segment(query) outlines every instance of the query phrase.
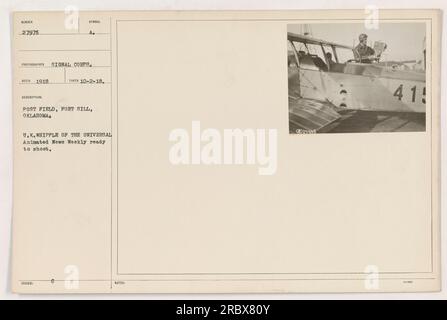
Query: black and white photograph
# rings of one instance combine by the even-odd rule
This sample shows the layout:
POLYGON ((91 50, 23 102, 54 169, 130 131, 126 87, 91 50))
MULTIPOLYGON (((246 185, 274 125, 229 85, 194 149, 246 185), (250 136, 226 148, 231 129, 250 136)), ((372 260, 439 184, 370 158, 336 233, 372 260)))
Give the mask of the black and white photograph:
POLYGON ((289 24, 287 29, 289 128, 289 134, 326 133, 391 132, 425 132, 426 128, 426 83, 427 58, 426 51, 426 22, 387 22, 377 21, 377 25, 368 25, 356 22, 297 24, 289 24))
POLYGON ((447 223, 443 193, 447 177, 445 173, 446 105, 446 1, 430 0, 418 3, 390 0, 326 2, 217 0, 112 1, 90 0, 2 0, 0 7, 0 146, 0 300, 155 300, 144 308, 149 318, 200 319, 284 319, 302 314, 301 300, 358 300, 447 299, 447 223))

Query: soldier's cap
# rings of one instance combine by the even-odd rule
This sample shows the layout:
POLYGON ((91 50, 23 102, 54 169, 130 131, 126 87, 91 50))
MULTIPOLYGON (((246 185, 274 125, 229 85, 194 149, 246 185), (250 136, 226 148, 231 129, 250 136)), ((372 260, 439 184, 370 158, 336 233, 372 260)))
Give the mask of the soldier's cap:
POLYGON ((359 35, 359 41, 364 40, 362 39, 367 39, 368 36, 365 34, 363 33, 359 35))

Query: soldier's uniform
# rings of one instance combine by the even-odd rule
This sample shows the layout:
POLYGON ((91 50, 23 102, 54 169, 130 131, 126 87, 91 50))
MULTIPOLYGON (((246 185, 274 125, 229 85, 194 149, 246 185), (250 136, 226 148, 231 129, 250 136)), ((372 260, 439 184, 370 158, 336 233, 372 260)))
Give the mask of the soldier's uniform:
POLYGON ((359 37, 360 42, 354 49, 354 51, 355 59, 361 62, 366 63, 371 63, 371 61, 370 56, 371 56, 375 55, 375 51, 365 43, 367 38, 366 34, 361 34, 359 37))

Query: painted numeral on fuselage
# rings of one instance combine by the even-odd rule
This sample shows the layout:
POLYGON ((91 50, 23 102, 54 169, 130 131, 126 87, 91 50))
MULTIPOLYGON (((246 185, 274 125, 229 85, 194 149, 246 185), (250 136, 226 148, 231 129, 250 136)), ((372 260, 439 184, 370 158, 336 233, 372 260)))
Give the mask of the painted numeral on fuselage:
MULTIPOLYGON (((403 96, 403 90, 404 92, 403 84, 400 84, 398 88, 395 91, 393 95, 394 96, 398 97, 398 100, 401 101, 403 96)), ((416 97, 417 87, 416 85, 412 87, 410 89, 412 93, 411 96, 411 102, 416 102, 416 97)), ((422 103, 426 104, 425 103, 426 88, 424 86, 422 93, 422 103)))

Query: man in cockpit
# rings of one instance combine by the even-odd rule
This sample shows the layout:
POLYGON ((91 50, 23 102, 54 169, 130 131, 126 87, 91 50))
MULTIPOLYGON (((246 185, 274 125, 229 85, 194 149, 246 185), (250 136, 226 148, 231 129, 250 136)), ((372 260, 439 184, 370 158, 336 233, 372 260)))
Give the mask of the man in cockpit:
POLYGON ((331 67, 337 63, 332 59, 332 54, 329 52, 327 52, 326 55, 326 60, 330 71, 331 67))
POLYGON ((368 46, 367 43, 367 35, 365 34, 360 34, 359 39, 359 43, 354 49, 354 54, 356 61, 363 63, 372 63, 373 60, 377 60, 374 49, 368 46))

